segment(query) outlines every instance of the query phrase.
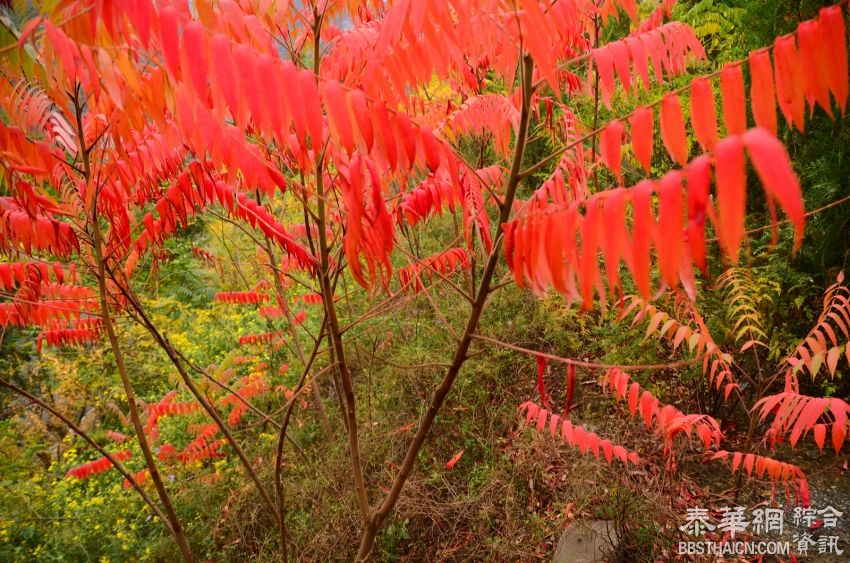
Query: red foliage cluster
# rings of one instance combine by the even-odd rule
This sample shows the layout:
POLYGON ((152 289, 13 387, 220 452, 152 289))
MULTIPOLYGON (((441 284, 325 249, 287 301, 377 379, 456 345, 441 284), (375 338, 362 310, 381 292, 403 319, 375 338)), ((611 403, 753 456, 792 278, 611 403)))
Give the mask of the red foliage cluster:
POLYGON ((219 431, 217 424, 213 422, 214 423, 189 424, 186 429, 187 433, 196 436, 202 436, 206 439, 209 439, 216 435, 219 431))
POLYGON ((810 496, 807 478, 800 467, 773 459, 751 453, 747 454, 740 452, 731 452, 721 450, 714 454, 710 459, 728 460, 730 452, 732 456, 730 467, 733 474, 742 467, 751 477, 754 469, 757 476, 762 479, 766 474, 772 482, 783 482, 786 489, 786 497, 790 499, 789 481, 793 486, 795 499, 804 507, 808 507, 810 503, 810 496))
MULTIPOLYGON (((6 252, 22 250, 26 253, 41 252, 62 258, 69 258, 71 254, 80 250, 79 242, 70 224, 63 222, 44 214, 40 214, 33 217, 27 210, 22 208, 13 200, 7 197, 0 197, 0 248, 6 252)), ((0 126, 0 146, 9 146, 2 142, 2 126, 0 126)))
POLYGON ((278 331, 264 333, 244 335, 239 337, 239 345, 253 345, 272 342, 274 340, 282 338, 282 332, 278 331))
POLYGON ((68 328, 45 330, 39 333, 37 341, 37 350, 40 355, 44 344, 50 347, 84 347, 99 341, 101 334, 101 324, 99 319, 92 321, 87 319, 76 322, 74 328, 68 328))
MULTIPOLYGON (((144 484, 150 476, 150 470, 144 469, 134 474, 133 475, 134 480, 140 485, 144 484)), ((128 489, 132 486, 129 480, 126 478, 123 482, 123 488, 128 489)))
POLYGON ((513 102, 509 97, 494 93, 488 93, 468 98, 459 109, 452 113, 447 119, 442 131, 444 135, 474 135, 485 137, 492 135, 496 149, 503 157, 508 158, 511 153, 511 135, 516 132, 519 122, 519 111, 513 102))
POLYGON ((198 411, 201 407, 197 401, 191 401, 176 403, 172 401, 177 394, 177 390, 172 390, 163 397, 159 402, 150 404, 147 406, 148 418, 145 427, 145 432, 155 439, 158 437, 158 422, 161 417, 168 416, 176 416, 188 414, 198 411))
POLYGON ((633 380, 629 386, 630 377, 627 373, 617 368, 608 371, 600 380, 601 387, 611 393, 619 401, 627 398, 630 416, 634 416, 639 408, 642 419, 648 428, 655 425, 656 429, 665 439, 665 453, 669 455, 673 454, 672 445, 673 439, 682 432, 690 436, 693 430, 700 439, 705 450, 709 449, 713 442, 719 447, 722 436, 719 423, 711 416, 700 414, 687 415, 670 405, 663 404, 647 390, 642 390, 639 384, 633 380))
POLYGON ((269 294, 261 293, 254 291, 248 291, 246 292, 215 292, 214 301, 220 303, 243 304, 256 304, 269 301, 269 294))
POLYGON ((193 245, 191 249, 196 258, 217 272, 222 274, 223 270, 222 262, 220 258, 208 252, 203 249, 193 245))
POLYGON ((126 435, 120 432, 110 430, 106 432, 106 437, 114 442, 121 443, 125 442, 128 438, 126 435))
POLYGON ((239 355, 241 356, 236 356, 232 359, 230 363, 234 365, 239 365, 248 363, 252 362, 256 360, 256 356, 249 356, 239 355))
POLYGON ((176 448, 170 443, 165 443, 160 446, 158 450, 158 460, 163 461, 176 457, 177 453, 176 448))
POLYGON ((10 292, 23 285, 26 279, 28 269, 34 267, 38 269, 41 282, 48 282, 51 278, 58 283, 65 283, 66 271, 67 271, 69 283, 74 283, 76 279, 76 265, 72 263, 67 266, 57 262, 50 264, 46 262, 33 263, 25 262, 13 262, 9 263, 0 263, 0 288, 8 292, 10 292))
POLYGON ((318 293, 311 293, 309 294, 305 294, 300 296, 296 298, 306 304, 323 304, 323 299, 322 294, 318 293))
POLYGON ((239 402, 234 404, 232 409, 228 416, 228 425, 233 426, 238 425, 241 420, 243 415, 248 411, 248 406, 243 403, 239 402))
POLYGON ((24 302, 0 303, 0 325, 8 325, 21 327, 34 326, 45 327, 59 323, 65 323, 72 320, 79 321, 83 312, 99 313, 100 307, 96 299, 85 299, 83 300, 70 301, 36 302, 30 301, 24 302))
POLYGON ((620 445, 615 445, 578 425, 574 425, 571 421, 540 407, 532 402, 526 402, 519 406, 520 415, 525 414, 525 424, 529 426, 534 420, 538 432, 542 432, 548 423, 549 432, 554 437, 559 437, 570 445, 578 448, 582 455, 591 451, 598 460, 600 449, 608 463, 612 462, 613 458, 617 458, 626 465, 639 463, 639 458, 635 452, 630 452, 620 445))
POLYGON ((177 459, 186 464, 196 461, 207 459, 213 459, 226 457, 225 453, 219 451, 220 447, 226 444, 226 440, 221 439, 208 443, 204 436, 199 436, 187 445, 186 448, 177 454, 177 459))
POLYGON ((592 51, 592 57, 599 74, 602 99, 610 109, 615 86, 615 72, 627 93, 631 90, 632 78, 630 63, 646 90, 650 89, 649 68, 650 62, 658 83, 664 83, 665 71, 669 79, 684 73, 688 56, 704 59, 705 53, 702 46, 690 27, 679 22, 670 22, 652 30, 609 43, 592 51))
MULTIPOLYGON (((104 472, 113 467, 111 462, 107 457, 103 457, 72 468, 66 473, 66 477, 74 477, 78 479, 84 479, 96 474, 104 472)), ((125 450, 111 455, 118 461, 124 461, 131 458, 132 454, 131 450, 125 450)))
POLYGON ((760 410, 760 421, 764 421, 771 413, 775 417, 770 428, 771 435, 776 439, 790 433, 790 444, 793 448, 800 438, 812 430, 815 443, 823 450, 827 429, 830 423, 826 415, 831 415, 831 433, 832 443, 837 456, 840 452, 848 432, 848 413, 850 413, 850 404, 837 397, 810 397, 789 389, 784 392, 762 398, 753 408, 760 410))
POLYGON ((777 201, 793 222, 799 243, 805 221, 800 187, 782 143, 764 129, 755 128, 742 135, 733 135, 718 143, 715 159, 700 156, 683 171, 672 171, 659 180, 643 180, 637 186, 599 192, 590 198, 528 214, 508 222, 505 227, 505 250, 507 262, 518 284, 523 287, 529 282, 532 289, 541 294, 551 285, 571 299, 581 299, 586 307, 592 306, 595 291, 601 299, 606 295, 597 255, 600 251, 604 254, 609 293, 619 288, 619 263, 625 261, 642 296, 646 299, 650 293, 650 251, 654 245, 664 281, 673 288, 682 284, 692 295, 695 290, 691 263, 705 270, 706 218, 710 219, 718 232, 721 248, 735 262, 745 231, 746 170, 743 152, 746 148, 755 169, 761 178, 767 196, 777 201), (717 207, 713 206, 709 191, 713 167, 715 171, 717 207), (651 200, 658 195, 658 219, 651 200), (673 236, 669 233, 687 233, 687 237, 673 236), (627 214, 634 218, 630 230, 627 214), (683 180, 687 180, 687 190, 683 190, 683 180))
MULTIPOLYGON (((528 211, 533 211, 547 207, 550 201, 556 205, 568 203, 587 196, 587 171, 585 165, 586 156, 581 137, 578 132, 578 121, 572 110, 566 106, 561 106, 563 125, 564 146, 568 147, 550 176, 535 191, 528 204, 528 211)), ((514 206, 517 211, 522 211, 526 202, 516 200, 514 206)), ((601 142, 603 148, 606 143, 601 142)))
POLYGON ((216 179, 197 161, 192 161, 189 166, 189 172, 182 173, 174 184, 166 190, 166 194, 156 202, 157 218, 150 212, 141 219, 145 230, 135 242, 137 256, 143 253, 150 243, 161 244, 166 236, 174 232, 179 224, 186 226, 190 217, 209 204, 216 202, 223 206, 230 214, 258 229, 275 242, 304 267, 313 268, 317 262, 304 247, 297 243, 282 225, 278 223, 266 208, 233 188, 216 179))
POLYGON ((285 317, 285 313, 283 309, 279 307, 271 306, 261 307, 258 309, 258 313, 261 318, 272 320, 283 318, 285 317))
MULTIPOLYGON (((247 376, 239 381, 240 387, 236 390, 236 394, 243 399, 247 401, 270 392, 270 387, 266 379, 262 377, 251 376, 247 376)), ((220 405, 245 405, 234 395, 228 394, 219 401, 220 405)))
POLYGON ((441 276, 447 276, 459 269, 468 269, 470 264, 467 252, 462 248, 451 248, 445 251, 426 258, 419 262, 399 269, 397 273, 401 286, 403 290, 409 289, 415 292, 423 290, 422 277, 430 280, 435 273, 441 276))

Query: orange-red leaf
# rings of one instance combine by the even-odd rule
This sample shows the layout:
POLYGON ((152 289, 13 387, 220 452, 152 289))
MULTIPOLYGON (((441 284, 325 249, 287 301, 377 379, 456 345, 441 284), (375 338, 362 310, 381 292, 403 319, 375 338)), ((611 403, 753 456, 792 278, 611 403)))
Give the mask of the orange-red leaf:
POLYGON ((678 275, 682 249, 682 186, 681 173, 677 171, 671 171, 659 182, 659 218, 655 240, 662 276, 667 284, 671 287, 676 287, 678 283, 678 275))
POLYGON ((188 67, 192 85, 199 98, 205 102, 207 98, 207 77, 208 73, 207 48, 204 27, 196 21, 190 21, 183 27, 182 44, 183 54, 185 58, 183 67, 188 67))
POLYGON ((612 171, 620 184, 623 183, 621 160, 621 151, 624 129, 622 123, 618 120, 613 120, 602 132, 600 141, 600 151, 602 160, 612 171))
POLYGON ((746 202, 745 166, 743 152, 743 142, 739 136, 732 136, 724 139, 717 144, 715 152, 715 167, 717 191, 717 216, 718 222, 717 229, 720 245, 733 263, 737 263, 739 250, 744 234, 744 221, 746 202))
MULTIPOLYGON (((655 190, 655 182, 648 180, 642 180, 632 191, 632 201, 634 220, 631 255, 632 259, 631 269, 634 280, 640 294, 644 298, 649 298, 650 288, 649 258, 654 221, 651 204, 651 197, 655 190)), ((618 224, 610 228, 621 228, 618 224)))
POLYGON ((826 426, 823 424, 816 424, 813 429, 813 436, 818 448, 822 450, 824 445, 826 433, 826 426))
POLYGON ((323 96, 328 112, 331 128, 343 148, 351 155, 354 143, 353 137, 351 120, 346 106, 345 97, 345 93, 341 85, 335 81, 331 80, 323 83, 323 96))
POLYGON ((763 127, 775 135, 777 130, 776 99, 770 56, 766 50, 752 51, 749 57, 749 66, 751 83, 750 92, 753 116, 757 126, 763 127))
POLYGON ((611 100, 615 88, 614 77, 614 69, 612 57, 609 47, 607 46, 593 50, 592 54, 594 62, 600 81, 601 92, 603 101, 610 110, 611 107, 611 100))
POLYGON ((727 64, 720 72, 723 113, 727 135, 743 133, 746 129, 745 97, 743 77, 741 65, 735 64, 727 64))
POLYGON ((661 105, 661 117, 660 115, 662 141, 674 161, 683 166, 687 165, 688 155, 688 151, 686 134, 682 112, 678 97, 673 94, 667 94, 663 99, 661 105))
POLYGON ((165 62, 169 72, 178 79, 180 78, 180 65, 178 41, 179 43, 177 15, 173 7, 167 6, 160 9, 159 15, 160 35, 161 45, 165 62))
POLYGON ((819 20, 809 20, 803 22, 798 26, 797 35, 799 42, 799 50, 801 65, 806 70, 803 74, 806 97, 811 110, 816 102, 832 117, 832 109, 829 94, 829 67, 827 47, 823 37, 819 20))
POLYGON ((636 158, 647 174, 651 172, 651 160, 653 149, 653 112, 651 108, 641 107, 636 110, 629 118, 632 150, 636 158))
POLYGON ((700 146, 706 151, 712 151, 717 142, 718 138, 716 113, 714 99, 709 80, 701 77, 692 81, 690 87, 691 119, 695 135, 700 146))
POLYGON ((829 54, 830 71, 829 76, 829 83, 830 89, 843 115, 845 111, 848 93, 848 69, 845 25, 842 12, 842 4, 821 9, 819 17, 823 32, 823 39, 826 44, 826 49, 829 54))
POLYGON ((462 449, 456 453, 446 464, 446 468, 448 469, 452 469, 460 459, 463 455, 465 450, 463 449, 462 449))
POLYGON ((690 254, 695 263, 703 273, 706 273, 705 227, 706 219, 710 211, 709 191, 711 171, 710 159, 704 155, 692 161, 687 170, 688 216, 687 237, 690 249, 690 254))
POLYGON ((784 36, 776 39, 774 48, 776 91, 779 104, 783 114, 787 121, 802 132, 804 128, 805 97, 803 83, 804 77, 798 50, 793 36, 784 36))
POLYGON ((743 137, 751 160, 769 197, 774 197, 779 203, 788 216, 795 228, 795 246, 799 247, 802 241, 804 230, 805 217, 802 193, 799 183, 791 165, 790 159, 784 147, 780 141, 766 130, 761 128, 754 128, 746 133, 743 137))
POLYGON ((548 398, 545 386, 544 376, 546 365, 546 358, 541 356, 536 356, 537 368, 537 380, 538 390, 540 394, 542 402, 545 408, 549 408, 548 398))

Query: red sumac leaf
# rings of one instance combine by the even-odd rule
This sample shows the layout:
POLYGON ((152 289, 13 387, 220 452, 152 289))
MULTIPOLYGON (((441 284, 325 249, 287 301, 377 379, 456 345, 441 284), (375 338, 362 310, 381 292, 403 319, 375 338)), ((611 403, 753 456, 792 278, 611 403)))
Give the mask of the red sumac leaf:
POLYGON ((739 250, 744 234, 744 220, 746 204, 746 192, 745 169, 742 138, 738 136, 732 136, 724 139, 717 144, 715 151, 715 168, 717 191, 717 226, 718 238, 721 246, 734 265, 737 263, 739 250))
POLYGON ((601 133, 600 151, 602 160, 612 171, 620 184, 623 183, 621 160, 621 150, 622 146, 624 129, 622 123, 618 120, 613 120, 601 133))
POLYGON ((593 50, 592 55, 595 67, 600 79, 600 84, 603 102, 610 110, 611 106, 611 100, 615 88, 614 77, 614 67, 611 53, 609 48, 606 46, 601 48, 593 50))
POLYGON ((182 51, 185 58, 183 68, 188 67, 192 85, 199 98, 206 103, 207 96, 207 77, 208 73, 207 50, 205 31, 202 25, 195 21, 190 21, 183 27, 182 40, 182 51))
POLYGON ((740 134, 746 130, 746 120, 744 86, 741 64, 727 64, 720 72, 723 113, 727 135, 740 134))
POLYGON ((819 20, 808 20, 803 22, 798 26, 797 35, 799 42, 799 49, 801 65, 804 70, 803 75, 806 97, 811 110, 816 102, 832 118, 832 109, 829 94, 830 87, 829 74, 829 55, 826 50, 827 46, 823 37, 819 20))
POLYGON ((772 67, 769 54, 766 50, 752 51, 749 57, 750 83, 750 93, 753 117, 757 126, 763 127, 775 135, 777 131, 776 100, 772 67))
POLYGON ((646 173, 649 174, 651 169, 651 159, 653 151, 653 112, 651 108, 641 107, 634 111, 629 120, 631 139, 631 144, 634 155, 646 173))
POLYGON ((660 182, 658 187, 659 199, 659 218, 655 238, 655 243, 657 251, 662 275, 666 283, 671 287, 678 287, 678 275, 681 258, 682 248, 682 190, 681 171, 670 171, 660 182))
POLYGON ((683 166, 687 165, 688 155, 688 150, 687 141, 682 112, 678 97, 673 94, 668 94, 662 99, 660 116, 662 141, 674 161, 683 166))
POLYGON ((793 36, 784 36, 776 39, 774 47, 774 61, 777 99, 783 114, 786 120, 802 132, 804 128, 805 97, 803 83, 803 71, 798 51, 793 36))
POLYGON ((826 426, 823 424, 816 424, 813 428, 813 433, 814 439, 819 449, 822 450, 824 445, 826 433, 826 426))
POLYGON ((464 454, 464 449, 462 449, 456 453, 446 464, 446 468, 448 469, 452 469, 464 454))
POLYGON ((846 38, 846 33, 841 4, 821 9, 819 17, 823 32, 823 40, 827 44, 826 49, 829 54, 830 71, 829 76, 829 83, 830 89, 843 115, 845 111, 848 92, 848 70, 846 38))
POLYGON ((800 186, 791 164, 790 159, 784 147, 780 141, 766 130, 761 128, 753 128, 742 137, 746 146, 751 160, 763 184, 768 197, 774 197, 788 216, 795 228, 795 247, 800 247, 804 231, 805 218, 803 198, 800 186))

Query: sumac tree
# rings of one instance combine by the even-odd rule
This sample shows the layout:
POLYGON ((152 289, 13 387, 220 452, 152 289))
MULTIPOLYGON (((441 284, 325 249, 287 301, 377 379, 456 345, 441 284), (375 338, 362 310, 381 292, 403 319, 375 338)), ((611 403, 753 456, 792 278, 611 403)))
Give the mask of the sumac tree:
MULTIPOLYGON (((145 326, 173 363, 198 408, 209 416, 224 442, 205 442, 185 456, 212 455, 226 442, 239 458, 280 530, 281 554, 288 555, 282 460, 293 399, 279 421, 274 496, 261 482, 230 432, 264 384, 246 381, 226 404, 236 409, 226 421, 193 380, 194 367, 147 314, 134 274, 160 254, 164 241, 191 223, 210 217, 235 224, 255 242, 266 277, 263 287, 222 287, 216 302, 258 307, 278 328, 240 340, 241 345, 293 346, 301 374, 297 394, 309 383, 319 412, 324 413, 319 375, 331 372, 350 454, 351 486, 363 525, 357 559, 367 559, 415 464, 419 453, 466 359, 491 296, 512 281, 541 295, 553 288, 586 308, 620 297, 627 276, 643 300, 665 287, 696 299, 695 270, 708 271, 711 235, 718 237, 721 257, 736 264, 746 236, 749 176, 757 178, 773 222, 781 209, 793 226, 795 245, 802 243, 805 219, 802 191, 777 131, 787 126, 802 131, 813 111, 844 115, 848 91, 845 18, 842 6, 829 7, 791 33, 737 61, 703 75, 705 52, 689 26, 669 20, 675 0, 652 6, 647 19, 635 0, 255 1, 60 0, 14 30, 19 43, 3 47, 0 149, 4 194, 0 200, 0 245, 10 261, 1 267, 3 328, 40 327, 46 345, 83 345, 106 334, 130 405, 130 417, 152 481, 184 560, 193 556, 159 474, 128 375, 114 318, 127 315, 145 326), (454 338, 454 347, 390 486, 382 488, 361 464, 356 385, 351 367, 352 329, 373 316, 392 314, 417 295, 426 298, 454 338), (412 252, 403 246, 445 213, 456 219, 454 234, 437 253, 412 252), (305 288, 323 327, 310 343, 299 327, 309 313, 292 313, 284 288, 293 283, 305 288), (434 286, 446 286, 469 305, 447 317, 429 296, 434 286), (371 298, 367 310, 342 312, 341 300, 350 305, 351 280, 371 298), (593 124, 582 124, 573 111, 584 97, 593 102, 593 124), (691 67, 698 75, 682 87, 669 87, 691 67), (324 369, 315 366, 319 352, 330 352, 324 369)), ((627 400, 670 441, 680 432, 696 432, 707 449, 717 442, 714 419, 668 408, 632 384, 627 400)), ((582 449, 627 463, 638 462, 637 455, 527 404, 527 416, 582 449)), ((837 355, 814 335, 794 362, 809 365, 819 353, 830 367, 837 355)), ((623 399, 628 381, 623 371, 610 374, 609 388, 623 399)), ((220 273, 223 260, 199 247, 192 253, 220 273)), ((825 404, 809 401, 801 428, 808 429, 825 404)), ((832 404, 833 436, 843 436, 844 411, 832 404)), ((690 334, 707 359, 714 353, 705 339, 690 334)), ((784 412, 799 398, 769 398, 784 412)), ((755 457, 743 463, 784 471, 755 457)), ((815 439, 822 443, 824 427, 814 425, 815 439)))

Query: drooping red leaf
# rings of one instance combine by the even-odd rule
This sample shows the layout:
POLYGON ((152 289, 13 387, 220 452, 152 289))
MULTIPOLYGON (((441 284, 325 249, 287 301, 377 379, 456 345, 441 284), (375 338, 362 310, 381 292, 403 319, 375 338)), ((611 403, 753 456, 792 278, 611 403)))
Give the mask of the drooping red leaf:
POLYGON ((698 142, 704 151, 712 151, 718 139, 715 104, 710 82, 705 78, 700 77, 692 81, 690 87, 691 119, 695 135, 698 142))
POLYGON ((735 64, 728 64, 720 71, 720 76, 724 122, 727 135, 742 134, 747 128, 746 121, 744 83, 741 65, 735 64))
POLYGON ((623 182, 621 160, 621 151, 624 129, 622 123, 618 120, 613 120, 602 132, 600 142, 600 148, 601 158, 614 174, 620 184, 624 183, 623 182))
POLYGON ((462 449, 456 453, 446 464, 445 467, 448 469, 452 469, 461 458, 466 450, 462 449))
POLYGON ((816 102, 832 118, 832 110, 830 98, 830 83, 829 76, 830 68, 828 48, 818 20, 803 21, 798 27, 797 32, 801 65, 806 70, 803 74, 805 92, 809 107, 812 111, 816 102))
POLYGON ((813 429, 813 434, 815 442, 820 450, 822 450, 824 445, 826 434, 826 426, 823 424, 816 424, 813 429))
POLYGON ((776 39, 774 49, 774 62, 776 93, 780 108, 786 120, 802 132, 804 127, 805 97, 803 83, 803 71, 794 36, 784 36, 776 39))
POLYGON ((629 118, 631 141, 632 150, 636 158, 647 174, 651 172, 651 161, 653 150, 653 141, 654 137, 653 124, 653 113, 652 109, 645 107, 640 107, 629 118))
POLYGON ((769 53, 765 50, 752 51, 749 57, 750 83, 750 93, 753 117, 757 126, 763 127, 775 135, 777 130, 776 103, 776 98, 772 68, 769 53))
POLYGON ((848 94, 848 70, 846 32, 841 5, 836 5, 821 9, 819 17, 822 28, 826 51, 829 55, 828 59, 830 66, 828 77, 830 89, 843 115, 845 111, 848 94))
POLYGON ((682 112, 678 97, 673 94, 666 94, 663 99, 661 105, 660 119, 662 140, 671 157, 675 161, 682 166, 686 165, 688 158, 688 150, 686 134, 682 112))
POLYGON ((795 247, 799 248, 804 233, 805 215, 802 191, 791 164, 790 159, 782 143, 773 135, 763 128, 753 128, 742 137, 751 160, 769 197, 775 198, 788 216, 795 228, 795 247))
POLYGON ((655 244, 657 251, 662 275, 666 283, 671 287, 676 287, 678 283, 679 266, 681 261, 682 244, 682 174, 678 171, 671 171, 660 181, 658 190, 659 196, 659 218, 655 238, 655 244))
POLYGON ((180 72, 179 43, 177 15, 173 7, 169 6, 165 6, 159 10, 160 37, 162 50, 166 65, 170 73, 179 80, 181 75, 180 72))
POLYGON ((737 263, 739 250, 744 234, 744 219, 746 208, 746 190, 745 167, 743 152, 743 142, 740 136, 731 136, 720 141, 715 148, 715 169, 717 192, 717 229, 719 242, 724 251, 733 263, 737 263))
POLYGON ((182 38, 182 52, 184 57, 182 67, 188 70, 192 85, 196 93, 201 100, 206 101, 207 97, 207 78, 208 74, 207 49, 205 31, 202 25, 195 21, 190 21, 183 27, 182 38))
POLYGON ((614 76, 614 69, 612 55, 608 46, 593 50, 592 55, 595 67, 600 79, 601 92, 603 101, 608 108, 611 109, 611 100, 615 89, 614 76))
MULTIPOLYGON (((655 222, 652 211, 651 198, 655 190, 655 182, 648 180, 643 180, 632 191, 632 202, 634 221, 632 236, 632 262, 630 266, 638 291, 642 297, 648 298, 650 293, 650 269, 649 265, 651 241, 655 222)), ((612 225, 611 228, 619 228, 619 225, 612 225)))

